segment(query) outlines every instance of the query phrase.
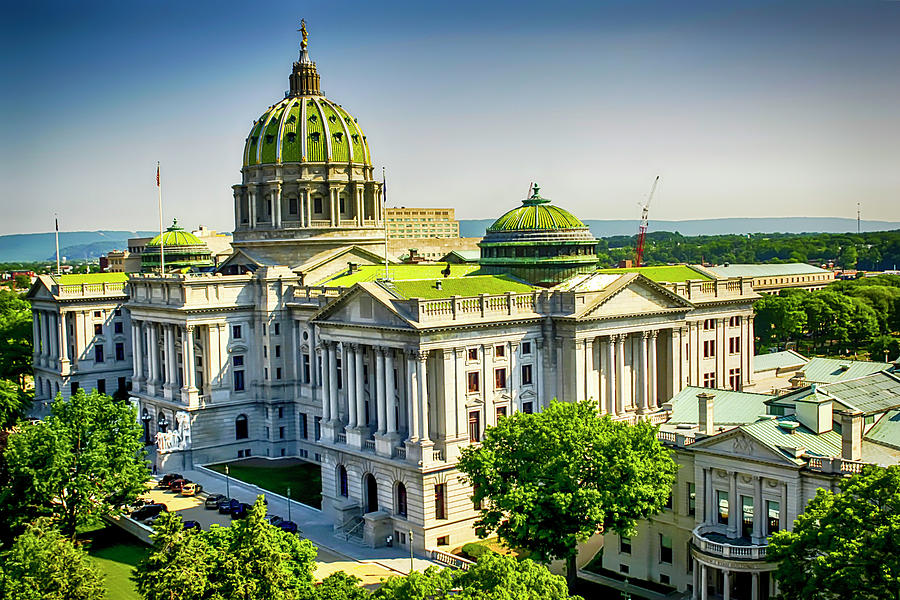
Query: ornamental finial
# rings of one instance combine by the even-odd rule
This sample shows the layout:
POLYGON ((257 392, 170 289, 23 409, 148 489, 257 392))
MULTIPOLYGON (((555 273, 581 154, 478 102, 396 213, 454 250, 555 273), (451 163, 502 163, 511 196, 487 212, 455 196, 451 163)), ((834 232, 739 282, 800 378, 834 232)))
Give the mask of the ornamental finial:
POLYGON ((532 198, 539 198, 539 189, 540 189, 536 182, 533 185, 533 191, 532 198))
POLYGON ((302 36, 301 45, 301 50, 306 50, 308 45, 308 34, 305 23, 305 19, 301 19, 301 27, 297 31, 301 32, 302 36))

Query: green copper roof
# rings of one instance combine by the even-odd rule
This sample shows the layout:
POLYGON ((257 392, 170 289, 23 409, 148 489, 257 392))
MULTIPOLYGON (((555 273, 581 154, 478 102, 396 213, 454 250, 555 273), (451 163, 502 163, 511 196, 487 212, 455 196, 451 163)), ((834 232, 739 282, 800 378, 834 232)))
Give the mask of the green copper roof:
MULTIPOLYGON (((775 419, 762 420, 741 427, 742 430, 773 449, 778 450, 782 448, 804 448, 808 453, 821 456, 836 457, 841 456, 841 434, 831 430, 821 434, 816 434, 801 424, 795 416, 788 416, 775 419), (783 422, 800 424, 792 433, 778 425, 783 422)), ((803 464, 804 460, 791 457, 792 461, 798 464, 803 464)))
MULTIPOLYGON (((430 279, 435 280, 443 277, 442 272, 448 267, 443 263, 436 264, 393 264, 388 267, 389 278, 393 280, 430 279)), ((351 273, 345 270, 328 280, 316 285, 323 285, 331 287, 349 287, 358 282, 371 281, 385 278, 385 269, 383 265, 361 265, 351 273)), ((481 268, 476 264, 451 264, 450 277, 456 278, 465 276, 481 268)))
POLYGON ((767 413, 765 401, 771 399, 769 395, 718 389, 711 389, 692 386, 688 386, 671 399, 673 409, 671 418, 666 422, 672 424, 696 424, 699 420, 699 401, 697 397, 699 393, 704 392, 714 394, 713 405, 714 424, 719 425, 741 425, 753 423, 767 413))
POLYGON ((98 283, 119 283, 127 281, 128 277, 126 273, 113 272, 109 273, 66 274, 52 276, 59 285, 74 285, 98 283))
POLYGON ((758 372, 777 369, 781 368, 803 366, 807 363, 809 359, 792 350, 788 350, 764 354, 759 354, 754 357, 754 372, 758 372))
POLYGON ((684 282, 690 280, 712 280, 709 276, 698 270, 688 265, 663 265, 665 266, 643 267, 619 268, 598 269, 597 273, 614 274, 634 272, 640 273, 650 279, 657 282, 684 282))
POLYGON ((175 220, 162 236, 158 235, 149 242, 146 247, 158 247, 162 237, 164 247, 177 246, 206 246, 206 244, 195 235, 177 226, 177 220, 175 220))
POLYGON ((295 162, 333 162, 372 165, 366 138, 355 119, 340 106, 319 95, 289 97, 270 107, 253 125, 245 143, 243 165, 249 166, 295 162))
POLYGON ((531 291, 535 288, 517 279, 503 275, 478 275, 463 277, 440 278, 421 280, 397 280, 380 284, 386 289, 394 293, 401 298, 417 298, 428 299, 449 298, 453 296, 476 296, 482 294, 526 293, 531 291))
POLYGON ((488 228, 487 232, 494 232, 524 230, 549 230, 586 228, 585 224, 567 210, 551 204, 549 199, 544 198, 539 195, 539 187, 535 184, 532 196, 524 200, 522 206, 509 211, 499 218, 488 228))
POLYGON ((804 381, 809 383, 813 382, 822 383, 833 383, 860 378, 881 371, 886 371, 893 366, 889 363, 814 357, 802 369, 804 381))

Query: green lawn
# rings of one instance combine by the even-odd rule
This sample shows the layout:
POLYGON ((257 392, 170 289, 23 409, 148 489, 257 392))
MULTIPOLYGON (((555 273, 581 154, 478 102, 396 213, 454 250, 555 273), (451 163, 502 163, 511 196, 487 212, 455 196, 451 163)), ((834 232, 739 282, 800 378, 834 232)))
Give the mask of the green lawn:
MULTIPOLYGON (((291 487, 291 498, 296 501, 317 508, 321 508, 321 466, 293 459, 273 460, 251 459, 252 460, 228 463, 231 477, 286 497, 288 487, 291 487)), ((211 469, 221 473, 225 472, 226 463, 206 466, 211 469)))
POLYGON ((129 533, 112 526, 101 530, 90 532, 88 551, 91 559, 104 575, 107 591, 107 600, 140 600, 140 597, 131 578, 132 570, 149 551, 149 547, 137 541, 129 533))

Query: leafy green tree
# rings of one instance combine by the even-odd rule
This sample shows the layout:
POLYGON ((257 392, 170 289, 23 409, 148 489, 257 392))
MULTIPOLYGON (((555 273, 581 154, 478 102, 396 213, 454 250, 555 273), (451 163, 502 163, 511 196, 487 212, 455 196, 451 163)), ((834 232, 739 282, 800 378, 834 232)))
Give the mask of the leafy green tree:
POLYGON ((28 289, 31 285, 31 279, 28 275, 20 274, 15 276, 14 281, 16 287, 20 289, 28 289))
POLYGON ((788 294, 786 295, 766 295, 760 298, 754 305, 755 317, 755 333, 759 337, 760 343, 758 350, 777 344, 798 339, 802 333, 807 322, 807 315, 803 308, 803 299, 805 294, 788 294))
POLYGON ((381 587, 372 594, 373 600, 437 600, 449 597, 450 592, 454 586, 454 577, 451 569, 440 568, 432 565, 423 572, 414 571, 404 577, 394 577, 383 580, 381 587))
POLYGON ((665 504, 675 480, 676 466, 669 453, 657 439, 656 428, 645 421, 632 425, 613 421, 607 416, 600 416, 593 402, 572 403, 554 402, 545 411, 535 414, 516 413, 486 431, 482 445, 464 448, 458 465, 466 481, 474 486, 474 502, 482 507, 475 531, 482 537, 494 532, 510 547, 528 549, 541 560, 566 559, 569 584, 575 583, 577 543, 599 532, 612 530, 625 535, 630 535, 636 522, 657 513, 665 504))
POLYGON ((4 430, 10 428, 24 416, 31 404, 31 397, 23 392, 17 383, 4 379, 0 379, 0 430, 4 430))
POLYGON ((888 361, 897 360, 900 355, 900 337, 882 335, 873 339, 868 348, 872 360, 877 361, 888 361))
POLYGON ((45 519, 40 519, 30 525, 15 541, 9 550, 0 556, 0 597, 12 600, 98 600, 105 597, 105 589, 102 575, 83 550, 79 548, 69 539, 63 536, 45 519))
POLYGON ((31 373, 32 365, 33 346, 32 339, 33 334, 31 308, 29 303, 17 293, 7 289, 0 291, 0 378, 7 379, 13 379, 19 382, 20 387, 24 388, 25 377, 31 373))
POLYGON ((133 501, 141 491, 150 474, 144 456, 141 425, 137 422, 136 411, 130 404, 119 402, 95 391, 88 394, 80 390, 68 400, 58 397, 51 406, 51 413, 45 420, 26 425, 10 436, 4 456, 9 477, 0 490, 0 502, 4 507, 3 513, 14 518, 13 526, 29 521, 38 516, 48 516, 57 522, 66 535, 74 536, 77 528, 102 516, 119 513, 120 507, 133 501))
POLYGON ((851 245, 847 245, 841 249, 839 261, 842 268, 847 269, 855 269, 857 266, 858 256, 858 252, 855 246, 851 245))
POLYGON ((175 513, 164 512, 154 523, 153 547, 149 555, 136 567, 133 577, 138 591, 145 600, 203 600, 212 597, 213 588, 210 577, 214 562, 210 559, 213 552, 206 538, 194 530, 185 530, 182 518, 175 513))
POLYGON ((315 600, 365 600, 370 598, 370 593, 364 588, 359 585, 361 580, 342 571, 338 571, 325 578, 315 589, 315 600))
POLYGON ((457 598, 464 600, 566 600, 579 597, 570 597, 565 579, 560 576, 552 574, 546 567, 528 559, 519 561, 512 557, 494 553, 487 553, 466 571, 460 571, 456 578, 456 585, 462 589, 457 598))
POLYGON ((841 493, 836 493, 820 488, 795 522, 792 530, 776 532, 770 540, 767 553, 769 560, 780 561, 775 574, 780 586, 780 598, 787 600, 814 600, 838 598, 853 598, 857 600, 878 600, 900 597, 900 553, 896 552, 900 533, 900 465, 887 467, 865 466, 861 473, 840 482, 841 493))

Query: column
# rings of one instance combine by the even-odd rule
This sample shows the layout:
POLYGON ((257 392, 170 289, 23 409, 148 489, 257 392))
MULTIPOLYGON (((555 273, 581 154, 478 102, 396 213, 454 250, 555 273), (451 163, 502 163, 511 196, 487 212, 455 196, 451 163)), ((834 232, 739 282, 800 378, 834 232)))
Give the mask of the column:
POLYGON ((234 207, 235 229, 239 229, 241 226, 241 193, 239 188, 233 189, 234 207))
POLYGON ((638 412, 642 414, 648 412, 648 344, 649 332, 645 331, 641 333, 639 352, 639 365, 637 381, 637 399, 639 403, 639 408, 638 412))
POLYGON ((730 572, 728 569, 723 569, 723 600, 730 600, 731 595, 731 591, 730 572))
MULTIPOLYGON (((362 428, 366 426, 368 416, 366 412, 364 391, 363 366, 364 349, 362 345, 356 345, 355 350, 355 395, 357 406, 356 410, 358 427, 362 428)), ((374 377, 374 373, 371 375, 374 377)))
POLYGON ((585 353, 584 357, 585 363, 585 373, 586 377, 585 386, 585 398, 591 400, 599 405, 599 399, 597 389, 598 374, 595 364, 595 349, 594 338, 589 338, 585 340, 585 353))
MULTIPOLYGON (((508 360, 509 370, 509 383, 508 381, 510 396, 510 414, 518 411, 518 402, 520 383, 520 371, 518 358, 519 346, 519 342, 513 342, 509 344, 509 356, 508 360)), ((445 368, 443 372, 446 381, 447 368, 445 368)), ((444 432, 449 436, 449 431, 444 432)), ((449 429, 449 421, 446 428, 449 429)), ((445 355, 448 351, 444 350, 445 355)), ((449 412, 445 410, 445 413, 449 412)))
POLYGON ((40 345, 40 313, 37 311, 33 311, 32 315, 33 337, 33 349, 34 363, 37 365, 41 363, 39 358, 41 354, 40 345))
MULTIPOLYGON (((541 411, 547 402, 544 397, 544 357, 543 342, 540 338, 534 341, 535 349, 534 373, 535 377, 537 394, 537 402, 535 408, 536 412, 541 411)), ((461 422, 467 429, 467 420, 461 422)))
POLYGON ((357 346, 354 344, 346 344, 346 360, 342 362, 343 372, 343 386, 346 390, 347 396, 349 417, 347 427, 348 429, 358 427, 359 417, 357 412, 356 383, 356 363, 355 359, 357 352, 357 346))
POLYGON ((732 472, 729 477, 729 505, 728 528, 728 533, 729 537, 737 537, 739 519, 738 518, 739 506, 738 508, 737 483, 736 481, 737 477, 737 472, 732 472))
POLYGON ((133 378, 134 389, 139 390, 139 384, 142 374, 142 355, 141 332, 141 326, 139 322, 132 320, 131 326, 132 332, 133 378))
POLYGON ((787 483, 783 481, 782 485, 779 512, 779 530, 786 530, 788 527, 788 521, 787 517, 788 513, 787 508, 788 496, 787 483))
POLYGON ((58 344, 60 367, 63 372, 68 372, 68 365, 69 361, 68 356, 68 349, 66 323, 66 312, 60 311, 58 318, 58 344))
POLYGON ((648 391, 649 395, 648 400, 648 405, 651 410, 655 410, 659 406, 658 397, 657 375, 658 371, 657 356, 658 330, 651 330, 648 351, 648 391))
POLYGON ((743 381, 748 385, 753 382, 754 368, 755 342, 754 317, 751 315, 744 318, 746 325, 745 331, 746 339, 745 345, 746 351, 746 370, 743 376, 743 381))
POLYGON ((374 383, 377 411, 377 435, 383 435, 386 431, 386 420, 387 416, 385 388, 385 353, 384 348, 380 347, 375 349, 375 366, 374 383))
POLYGON ((726 345, 727 341, 726 331, 727 319, 723 318, 716 320, 716 356, 715 360, 716 366, 716 386, 724 390, 727 386, 727 375, 726 362, 728 354, 726 345))
POLYGON ((336 347, 336 342, 328 342, 327 345, 327 370, 328 374, 327 395, 329 399, 330 409, 330 413, 332 420, 337 421, 340 417, 338 407, 337 372, 336 347))
POLYGON ((208 342, 207 346, 208 350, 205 362, 206 372, 206 381, 211 394, 212 387, 218 387, 219 383, 219 375, 221 372, 221 354, 220 349, 221 343, 220 339, 222 324, 210 324, 207 328, 207 338, 208 342))
POLYGON ((311 384, 313 397, 315 397, 315 389, 319 384, 318 360, 319 354, 316 350, 318 343, 315 334, 315 327, 307 325, 309 355, 310 357, 310 382, 311 384))
POLYGON ((165 324, 166 346, 166 376, 167 384, 171 387, 177 386, 177 374, 176 370, 177 362, 177 358, 175 346, 175 332, 173 324, 165 324))
MULTIPOLYGON (((322 362, 323 389, 322 398, 322 405, 323 421, 327 422, 332 419, 330 395, 330 354, 324 341, 322 347, 317 349, 316 358, 321 356, 322 362)), ((319 366, 315 363, 314 368, 319 366)))
POLYGON ((751 600, 759 600, 759 572, 751 572, 751 600))
POLYGON ((701 577, 700 575, 701 583, 700 589, 701 593, 701 600, 708 600, 707 567, 704 563, 700 565, 701 573, 701 577))
POLYGON ((281 204, 282 200, 282 188, 281 184, 278 184, 273 187, 272 194, 273 209, 272 220, 272 224, 274 228, 281 228, 282 224, 281 204))
POLYGON ((671 330, 670 345, 671 363, 670 382, 671 396, 673 397, 681 391, 683 379, 682 370, 682 351, 683 347, 682 334, 682 329, 679 327, 671 330))
MULTIPOLYGON (((692 580, 693 578, 692 600, 699 600, 700 594, 700 574, 701 568, 698 562, 695 560, 693 569, 692 580)), ((687 560, 692 560, 689 556, 687 560)))
POLYGON ((59 355, 58 346, 58 336, 56 331, 57 315, 49 311, 47 314, 48 319, 47 321, 48 351, 49 364, 53 365, 56 362, 59 355))
POLYGON ((412 352, 408 352, 406 356, 407 375, 408 423, 409 434, 408 441, 413 442, 419 442, 419 431, 418 382, 416 360, 412 352))
POLYGON ((396 434, 398 430, 398 412, 397 399, 394 384, 394 350, 386 347, 384 355, 384 381, 387 416, 387 434, 396 434))
POLYGON ((753 481, 754 485, 753 508, 753 527, 752 536, 754 542, 759 543, 764 536, 763 531, 763 524, 765 516, 762 498, 762 478, 759 476, 754 476, 753 481))
POLYGON ((196 363, 194 355, 194 331, 195 329, 193 325, 187 325, 184 329, 182 344, 183 354, 184 388, 189 392, 196 392, 196 371, 195 367, 196 363))
POLYGON ((257 193, 256 189, 248 188, 247 192, 248 198, 248 216, 249 220, 248 227, 252 229, 256 227, 256 209, 257 193))
POLYGON ((152 323, 148 323, 148 357, 149 361, 148 380, 148 384, 158 385, 159 365, 157 330, 157 326, 152 323))
POLYGON ((418 397, 420 402, 419 419, 419 437, 422 442, 430 442, 429 419, 429 397, 427 373, 427 359, 430 351, 423 351, 418 354, 416 363, 417 371, 417 384, 419 392, 418 397))
POLYGON ((576 339, 574 342, 574 351, 573 355, 574 363, 574 378, 573 385, 567 386, 564 383, 564 394, 567 395, 568 390, 571 390, 572 397, 572 401, 581 401, 586 399, 587 383, 586 353, 585 348, 586 344, 584 339, 576 339))
POLYGON ((711 524, 716 522, 715 509, 715 495, 713 487, 712 478, 713 473, 711 468, 703 468, 704 478, 705 518, 705 523, 711 524))
POLYGON ((362 188, 357 185, 353 185, 353 192, 355 201, 356 211, 356 219, 358 227, 362 227, 364 223, 364 210, 362 198, 362 188))
POLYGON ((624 344, 626 336, 621 334, 616 337, 616 348, 615 352, 616 360, 615 380, 616 384, 616 406, 615 415, 621 415, 625 413, 625 395, 624 386, 625 382, 624 369, 624 344))
POLYGON ((303 195, 305 203, 305 227, 311 227, 312 206, 310 194, 310 190, 308 189, 303 190, 303 195))
POLYGON ((617 414, 616 410, 616 392, 617 386, 616 381, 616 362, 615 339, 616 336, 610 335, 607 339, 606 374, 606 403, 607 407, 606 412, 613 416, 617 414))
POLYGON ((337 197, 337 190, 329 186, 328 188, 330 212, 330 223, 331 227, 335 227, 339 225, 340 220, 339 207, 339 203, 337 197))

